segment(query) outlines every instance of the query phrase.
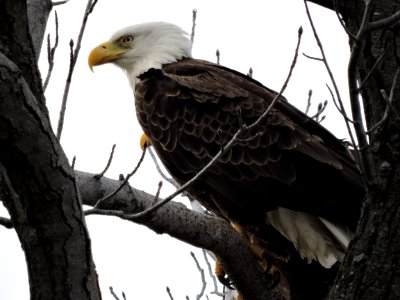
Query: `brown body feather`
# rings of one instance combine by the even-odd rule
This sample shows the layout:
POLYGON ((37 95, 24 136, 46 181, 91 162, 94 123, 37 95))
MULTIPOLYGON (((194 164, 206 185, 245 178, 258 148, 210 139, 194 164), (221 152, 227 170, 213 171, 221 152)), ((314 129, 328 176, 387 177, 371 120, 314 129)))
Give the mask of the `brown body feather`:
MULTIPOLYGON (((289 291, 289 299, 322 299, 327 295, 336 275, 338 265, 327 270, 315 261, 308 263, 301 258, 296 248, 273 227, 266 223, 265 212, 281 207, 304 212, 324 218, 354 231, 358 220, 364 192, 360 173, 344 144, 319 124, 291 105, 282 96, 270 113, 260 125, 229 150, 189 189, 190 193, 212 212, 227 219, 248 234, 243 237, 264 251, 256 254, 276 266, 280 273, 282 291, 289 291)), ((197 174, 236 133, 240 125, 238 113, 239 107, 241 118, 246 125, 252 124, 268 107, 277 93, 244 75, 224 67, 204 61, 189 58, 165 65, 160 70, 152 69, 141 75, 135 91, 137 117, 142 127, 149 137, 161 160, 178 183, 184 183, 197 174)))
MULTIPOLYGON (((218 162, 189 189, 190 193, 212 212, 227 219, 243 232, 242 236, 257 249, 262 249, 257 254, 265 265, 265 260, 279 268, 281 289, 291 299, 322 299, 327 295, 336 275, 338 266, 327 269, 315 261, 309 263, 301 257, 295 246, 273 227, 266 222, 266 212, 282 207, 322 217, 336 224, 355 230, 364 193, 360 174, 346 147, 327 130, 294 107, 281 97, 264 121, 223 155, 218 162)), ((160 69, 152 69, 141 75, 135 91, 137 117, 142 127, 149 137, 162 162, 178 183, 183 184, 197 174, 236 133, 240 125, 238 113, 240 108, 240 117, 246 125, 252 124, 268 108, 276 93, 248 77, 230 69, 204 61, 189 58, 165 65, 160 69)))
MULTIPOLYGON (((280 207, 306 212, 349 227, 354 230, 357 222, 364 193, 360 174, 345 146, 327 130, 294 107, 282 97, 262 123, 223 155, 220 160, 189 190, 199 201, 213 212, 239 224, 257 226, 264 221, 265 212, 280 207)), ((136 108, 139 121, 145 132, 150 138, 160 158, 174 178, 180 183, 184 183, 198 173, 232 137, 240 127, 238 108, 244 124, 248 125, 254 122, 269 106, 276 93, 246 76, 222 66, 195 59, 184 59, 175 63, 164 65, 161 70, 152 69, 142 75, 136 87, 136 108)))

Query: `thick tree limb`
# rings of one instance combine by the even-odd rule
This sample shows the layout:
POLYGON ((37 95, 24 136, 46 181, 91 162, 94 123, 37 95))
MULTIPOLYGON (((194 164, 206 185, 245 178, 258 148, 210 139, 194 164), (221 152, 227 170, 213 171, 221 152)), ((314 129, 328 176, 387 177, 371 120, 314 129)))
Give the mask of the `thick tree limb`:
MULTIPOLYGON (((267 289, 268 283, 253 254, 226 220, 193 211, 187 208, 183 204, 171 201, 152 213, 140 219, 128 220, 145 226, 160 234, 166 233, 173 237, 195 246, 209 250, 218 256, 219 260, 245 299, 279 299, 279 293, 276 289, 272 290, 267 289)), ((152 206, 154 196, 126 185, 116 196, 101 204, 102 210, 96 211, 101 214, 108 214, 106 210, 116 210, 124 213, 128 216, 152 206)), ((94 178, 92 174, 75 171, 77 186, 80 192, 83 204, 93 206, 98 200, 111 192, 120 185, 118 181, 103 177, 98 180, 94 178)), ((118 217, 125 218, 121 213, 118 217)))

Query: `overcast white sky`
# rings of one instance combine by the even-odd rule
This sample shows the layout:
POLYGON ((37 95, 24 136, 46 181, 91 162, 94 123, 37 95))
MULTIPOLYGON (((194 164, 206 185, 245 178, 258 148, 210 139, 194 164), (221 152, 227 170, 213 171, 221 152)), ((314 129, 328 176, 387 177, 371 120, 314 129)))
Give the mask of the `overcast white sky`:
MULTIPOLYGON (((140 155, 139 138, 142 132, 135 118, 133 95, 124 74, 111 64, 96 69, 93 75, 87 66, 87 55, 93 47, 106 40, 116 29, 137 23, 151 21, 167 21, 179 25, 190 33, 192 24, 192 9, 198 10, 193 57, 216 61, 215 50, 220 49, 221 64, 246 74, 251 66, 254 71, 253 77, 274 90, 279 90, 287 75, 297 40, 297 31, 300 25, 304 28, 301 51, 313 56, 319 55, 305 12, 303 2, 299 0, 276 1, 268 0, 229 1, 225 0, 150 0, 142 1, 120 0, 100 0, 89 19, 72 83, 63 133, 61 141, 68 158, 77 157, 75 168, 84 171, 96 173, 103 169, 113 144, 117 144, 112 166, 106 176, 118 179, 118 174, 131 172, 140 155)), ((170 286, 175 299, 195 298, 201 287, 200 277, 189 251, 194 251, 201 263, 203 258, 200 250, 188 246, 165 235, 157 235, 146 228, 109 217, 90 216, 87 221, 93 244, 93 251, 104 299, 113 299, 107 289, 111 284, 116 292, 125 291, 128 299, 169 299, 164 287, 170 286)), ((329 100, 326 120, 322 123, 340 138, 347 137, 342 118, 335 109, 325 84, 330 82, 322 63, 300 56, 295 71, 285 95, 292 104, 304 110, 309 88, 314 91, 312 112, 316 111, 317 104, 322 101, 329 100)), ((70 0, 67 4, 56 7, 59 18, 60 44, 56 54, 55 69, 46 93, 52 124, 55 129, 69 62, 68 42, 77 37, 86 1, 70 0)), ((29 299, 29 290, 24 259, 19 243, 14 232, 0 227, 0 299, 29 299)), ((347 39, 334 13, 310 4, 313 16, 343 97, 347 100, 346 69, 348 54, 347 39)), ((130 182, 134 187, 154 193, 160 180, 148 155, 143 166, 130 182)), ((40 66, 43 79, 47 71, 46 53, 42 52, 40 66)), ((48 22, 48 31, 54 34, 54 12, 48 22)), ((171 192, 173 188, 165 186, 162 191, 162 197, 171 192)), ((4 209, 0 208, 0 215, 6 215, 4 209)))

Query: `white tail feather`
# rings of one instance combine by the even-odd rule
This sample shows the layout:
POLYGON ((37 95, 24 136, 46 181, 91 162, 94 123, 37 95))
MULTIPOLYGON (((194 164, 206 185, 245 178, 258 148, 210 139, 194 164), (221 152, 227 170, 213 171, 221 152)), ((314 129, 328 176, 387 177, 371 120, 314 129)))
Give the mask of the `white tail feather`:
POLYGON ((299 252, 301 257, 307 259, 307 261, 317 260, 320 264, 326 268, 330 268, 338 261, 342 261, 349 242, 351 237, 350 231, 335 225, 325 219, 301 212, 279 207, 278 209, 271 211, 266 214, 266 221, 280 232, 284 236, 293 243, 295 247, 299 252))

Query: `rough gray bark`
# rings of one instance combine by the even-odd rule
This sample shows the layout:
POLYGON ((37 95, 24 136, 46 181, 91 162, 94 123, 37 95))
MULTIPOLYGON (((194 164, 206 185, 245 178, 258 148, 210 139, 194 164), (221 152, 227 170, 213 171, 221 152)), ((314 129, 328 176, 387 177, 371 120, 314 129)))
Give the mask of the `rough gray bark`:
POLYGON ((27 12, 30 32, 34 49, 36 56, 37 61, 40 54, 42 43, 43 41, 48 18, 52 7, 52 0, 27 0, 27 12))
MULTIPOLYGON (((197 247, 203 248, 212 252, 216 255, 238 290, 245 299, 281 299, 279 289, 267 289, 268 283, 254 255, 228 222, 219 218, 190 210, 183 204, 171 201, 145 218, 130 218, 129 214, 140 212, 152 206, 154 202, 154 196, 127 185, 118 194, 101 204, 101 208, 124 212, 125 214, 122 218, 145 226, 160 234, 166 233, 175 238, 197 247)), ((121 183, 115 180, 103 177, 99 179, 94 178, 93 174, 75 171, 77 186, 81 193, 82 204, 93 206, 98 200, 114 191, 121 183)))
POLYGON ((62 150, 52 131, 44 102, 39 73, 36 63, 35 49, 30 34, 25 1, 7 1, 1 0, 0 8, 0 197, 8 210, 25 254, 30 285, 31 299, 101 299, 94 263, 92 259, 90 241, 82 213, 81 205, 75 185, 74 175, 62 150))
MULTIPOLYGON (((350 38, 350 46, 355 64, 349 71, 349 80, 358 80, 358 84, 362 86, 360 92, 364 106, 365 118, 368 129, 373 129, 369 135, 369 148, 372 154, 373 161, 366 173, 368 192, 355 238, 352 242, 338 277, 331 299, 400 299, 400 263, 398 256, 400 245, 400 154, 399 116, 400 108, 400 82, 396 77, 400 69, 400 22, 398 17, 394 22, 376 23, 373 30, 367 30, 361 39, 350 38), (392 104, 388 105, 384 95, 392 96, 392 104), (381 121, 387 110, 388 117, 381 121)), ((359 31, 364 17, 370 22, 381 21, 399 12, 400 8, 400 2, 388 0, 373 1, 348 1, 340 0, 335 2, 349 32, 354 38, 359 31), (365 15, 366 5, 370 2, 371 11, 365 15)), ((357 90, 353 88, 350 93, 358 94, 357 90)), ((309 2, 328 2, 319 0, 309 2)))
MULTIPOLYGON (((366 81, 361 93, 364 103, 366 120, 368 128, 373 128, 384 116, 387 104, 382 95, 383 90, 389 96, 393 90, 393 106, 390 110, 387 120, 377 130, 373 130, 370 136, 370 147, 373 153, 376 177, 370 179, 369 191, 356 235, 346 259, 333 296, 334 299, 400 299, 400 262, 398 258, 400 243, 400 144, 398 112, 400 112, 400 81, 394 82, 396 73, 399 69, 400 47, 400 22, 397 20, 397 24, 385 27, 368 33, 360 45, 362 52, 358 59, 356 75, 361 83, 371 74, 370 79, 366 81), (382 60, 374 70, 374 66, 380 55, 384 55, 382 60)), ((359 28, 365 8, 364 1, 355 1, 344 6, 346 21, 351 32, 355 33, 359 28)), ((382 1, 375 1, 369 19, 372 21, 386 18, 400 10, 400 3, 396 1, 382 1)))

